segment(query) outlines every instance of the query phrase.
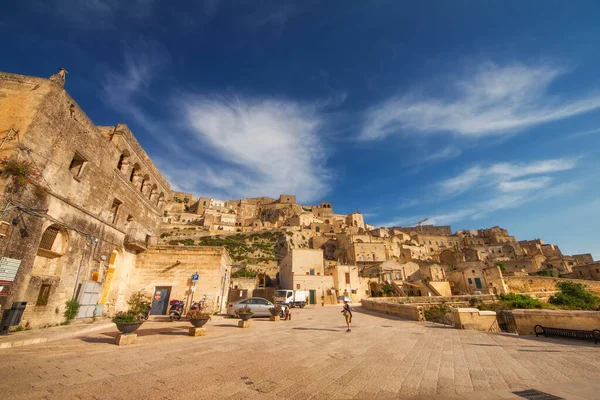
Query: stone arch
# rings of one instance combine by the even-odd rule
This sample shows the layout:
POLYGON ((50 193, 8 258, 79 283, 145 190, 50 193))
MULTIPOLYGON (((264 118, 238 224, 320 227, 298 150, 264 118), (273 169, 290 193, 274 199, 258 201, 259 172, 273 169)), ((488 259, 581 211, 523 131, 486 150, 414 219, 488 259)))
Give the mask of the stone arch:
POLYGON ((52 224, 46 228, 43 234, 38 247, 38 255, 46 257, 58 257, 64 255, 68 247, 68 233, 66 229, 56 224, 52 224))
POLYGON ((139 187, 140 191, 143 195, 146 195, 148 191, 148 189, 150 185, 149 179, 150 179, 148 174, 145 174, 142 179, 139 187))
POLYGON ((165 201, 165 196, 163 192, 161 192, 158 197, 157 200, 157 206, 160 208, 164 205, 165 201))
POLYGON ((148 197, 151 202, 157 201, 156 200, 158 196, 158 189, 156 184, 153 184, 150 190, 148 197))
POLYGON ((130 154, 128 150, 126 149, 125 149, 120 156, 118 162, 117 167, 121 172, 125 172, 129 163, 130 154))
POLYGON ((140 174, 140 165, 137 163, 135 163, 132 168, 130 174, 129 178, 130 182, 134 183, 135 184, 140 174))

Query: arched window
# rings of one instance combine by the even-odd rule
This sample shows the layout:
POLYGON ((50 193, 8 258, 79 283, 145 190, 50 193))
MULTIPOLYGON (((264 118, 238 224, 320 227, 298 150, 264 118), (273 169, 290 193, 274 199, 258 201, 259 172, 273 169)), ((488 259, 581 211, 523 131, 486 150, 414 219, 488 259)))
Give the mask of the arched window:
POLYGON ((143 178, 140 185, 140 192, 143 193, 145 192, 146 186, 150 185, 149 184, 149 177, 146 173, 143 178))
POLYGON ((148 200, 154 201, 158 195, 157 185, 155 184, 154 184, 151 189, 148 198, 150 199, 148 200))
POLYGON ((135 184, 136 182, 136 180, 140 173, 140 168, 139 164, 136 163, 132 168, 129 179, 130 181, 131 182, 135 184))
POLYGON ((120 156, 117 166, 117 170, 118 169, 122 172, 124 172, 129 161, 129 153, 126 149, 120 156))
POLYGON ((66 230, 60 228, 57 224, 47 227, 42 236, 38 249, 38 254, 47 257, 57 257, 62 255, 66 252, 68 237, 66 230))

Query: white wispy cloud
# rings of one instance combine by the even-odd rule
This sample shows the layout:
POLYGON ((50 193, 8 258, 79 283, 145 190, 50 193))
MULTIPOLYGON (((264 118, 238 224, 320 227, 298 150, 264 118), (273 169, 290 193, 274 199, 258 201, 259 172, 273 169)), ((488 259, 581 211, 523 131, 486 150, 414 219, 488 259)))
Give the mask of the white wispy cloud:
MULTIPOLYGON (((486 166, 473 166, 457 176, 444 181, 437 185, 440 192, 440 198, 447 198, 462 193, 469 193, 465 200, 460 202, 461 207, 453 210, 408 216, 403 216, 377 223, 384 226, 408 226, 425 217, 429 217, 428 224, 445 225, 467 220, 478 220, 500 210, 514 209, 533 202, 543 201, 548 199, 572 194, 581 189, 584 185, 581 181, 560 181, 557 176, 550 175, 575 168, 579 158, 560 158, 547 160, 534 161, 529 163, 509 162, 499 163, 486 166)), ((429 203, 429 207, 434 208, 433 204, 429 203)))
POLYGON ((168 66, 170 58, 167 52, 156 42, 140 42, 133 48, 126 49, 122 69, 107 73, 102 86, 106 103, 127 117, 129 122, 134 121, 163 146, 163 154, 151 154, 162 172, 176 189, 191 192, 230 198, 237 198, 268 195, 275 196, 284 193, 295 194, 300 201, 320 200, 328 191, 332 173, 326 166, 328 152, 321 137, 323 125, 326 121, 325 110, 343 101, 338 98, 316 100, 308 104, 268 97, 254 98, 242 96, 199 96, 174 87, 172 93, 153 94, 151 86, 159 72, 168 66), (161 118, 150 113, 145 105, 150 102, 170 105, 161 118), (177 129, 177 140, 165 133, 177 129), (168 159, 163 155, 169 153, 168 159))
POLYGON ((227 97, 207 97, 199 96, 186 99, 184 109, 185 117, 190 129, 194 132, 200 145, 209 147, 214 154, 229 165, 223 169, 215 172, 216 177, 224 176, 228 182, 226 190, 231 195, 243 196, 276 195, 283 193, 296 194, 299 200, 306 201, 318 199, 327 192, 331 173, 325 166, 327 154, 318 134, 323 119, 315 107, 302 105, 293 101, 264 98, 227 97))
POLYGON ((512 181, 499 182, 499 189, 503 192, 510 192, 530 190, 541 189, 547 187, 551 183, 552 179, 551 177, 543 176, 544 177, 512 181))
POLYGON ((425 162, 439 162, 458 157, 462 154, 462 150, 454 146, 448 146, 436 151, 432 152, 423 158, 425 162))
POLYGON ((364 140, 380 139, 393 134, 405 134, 409 132, 436 133, 451 133, 473 137, 477 137, 518 132, 534 125, 567 118, 600 108, 600 95, 580 95, 565 100, 550 94, 550 85, 568 71, 548 65, 531 66, 520 64, 501 66, 489 62, 481 65, 475 71, 453 85, 456 93, 453 99, 446 100, 430 97, 424 97, 413 93, 395 96, 373 107, 366 112, 364 125, 360 137, 364 140))
POLYGON ((568 139, 572 139, 576 138, 590 135, 598 133, 600 133, 600 128, 596 129, 595 129, 578 132, 570 134, 567 136, 565 137, 568 139))
POLYGON ((578 158, 559 158, 526 163, 499 163, 493 164, 487 167, 475 166, 454 177, 441 182, 439 186, 443 195, 457 195, 463 193, 476 187, 499 185, 500 189, 506 191, 523 190, 529 186, 533 189, 535 185, 544 185, 548 183, 550 178, 546 177, 539 178, 536 180, 526 180, 519 183, 511 180, 532 175, 537 175, 548 174, 572 169, 577 165, 578 158))
POLYGON ((108 105, 126 115, 133 118, 147 129, 154 132, 156 124, 144 109, 138 105, 138 97, 148 97, 150 87, 158 71, 168 62, 169 56, 165 49, 158 42, 146 41, 139 41, 133 46, 127 46, 124 51, 124 60, 121 68, 107 72, 102 83, 102 89, 104 93, 103 99, 108 105))

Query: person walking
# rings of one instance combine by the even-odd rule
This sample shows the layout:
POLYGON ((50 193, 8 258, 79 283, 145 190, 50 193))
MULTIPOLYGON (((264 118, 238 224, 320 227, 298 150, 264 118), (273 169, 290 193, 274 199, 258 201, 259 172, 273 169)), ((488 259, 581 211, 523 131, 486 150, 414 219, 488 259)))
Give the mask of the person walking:
POLYGON ((350 326, 352 318, 352 313, 349 303, 348 305, 348 301, 344 301, 344 303, 342 313, 344 316, 346 321, 347 327, 347 332, 349 332, 351 331, 350 326))

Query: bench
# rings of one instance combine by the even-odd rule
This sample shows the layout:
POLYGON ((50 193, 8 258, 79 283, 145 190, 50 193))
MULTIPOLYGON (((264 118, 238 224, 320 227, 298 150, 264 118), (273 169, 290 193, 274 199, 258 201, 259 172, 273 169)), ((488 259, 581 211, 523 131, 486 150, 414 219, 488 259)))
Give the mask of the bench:
POLYGON ((535 334, 537 338, 541 334, 547 337, 552 336, 568 338, 577 339, 589 340, 593 340, 596 345, 600 342, 600 330, 596 329, 592 330, 580 330, 560 328, 544 327, 540 325, 536 325, 534 329, 535 334))

